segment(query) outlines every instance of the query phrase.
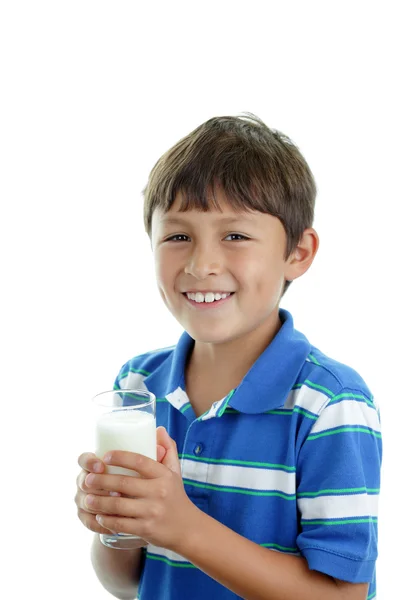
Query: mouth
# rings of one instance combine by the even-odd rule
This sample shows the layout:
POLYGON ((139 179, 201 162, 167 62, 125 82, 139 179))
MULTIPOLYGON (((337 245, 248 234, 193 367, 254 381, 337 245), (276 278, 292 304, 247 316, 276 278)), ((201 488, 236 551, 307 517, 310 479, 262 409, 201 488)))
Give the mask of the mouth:
POLYGON ((234 295, 234 292, 212 292, 209 291, 205 292, 184 292, 183 294, 186 298, 192 305, 202 306, 209 305, 207 306, 220 304, 227 301, 230 297, 234 295))

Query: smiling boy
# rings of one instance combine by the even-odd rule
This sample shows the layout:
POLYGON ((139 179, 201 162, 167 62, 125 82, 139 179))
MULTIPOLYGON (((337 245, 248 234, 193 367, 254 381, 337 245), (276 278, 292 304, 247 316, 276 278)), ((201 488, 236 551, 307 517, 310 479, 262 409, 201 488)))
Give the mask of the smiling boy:
POLYGON ((125 363, 117 377, 116 388, 145 388, 157 395, 158 462, 135 454, 115 451, 101 461, 89 454, 81 455, 76 501, 81 522, 97 533, 117 531, 139 535, 142 549, 121 552, 102 546, 96 535, 92 556, 97 575, 107 589, 118 598, 134 598, 140 577, 140 600, 182 599, 319 600, 365 600, 376 596, 375 563, 377 556, 377 507, 382 452, 379 413, 366 383, 353 369, 326 356, 294 328, 292 315, 278 306, 290 283, 308 271, 318 249, 318 236, 312 225, 316 190, 313 177, 302 155, 290 140, 252 115, 244 117, 221 117, 208 120, 161 157, 151 173, 145 192, 145 222, 154 254, 158 287, 166 306, 185 330, 176 347, 149 352, 125 363), (141 479, 104 474, 104 462, 137 470, 141 479))

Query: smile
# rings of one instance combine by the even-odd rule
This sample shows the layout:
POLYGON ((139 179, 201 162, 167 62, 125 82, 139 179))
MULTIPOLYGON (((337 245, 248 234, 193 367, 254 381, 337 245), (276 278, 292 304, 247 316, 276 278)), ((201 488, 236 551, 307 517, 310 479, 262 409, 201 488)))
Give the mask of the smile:
POLYGON ((227 302, 229 302, 231 298, 234 294, 234 292, 187 292, 182 294, 186 298, 190 305, 199 309, 206 309, 216 307, 223 305, 227 302))
POLYGON ((197 303, 210 303, 224 299, 231 295, 231 292, 208 292, 204 293, 200 292, 189 292, 185 294, 189 300, 195 301, 197 303))

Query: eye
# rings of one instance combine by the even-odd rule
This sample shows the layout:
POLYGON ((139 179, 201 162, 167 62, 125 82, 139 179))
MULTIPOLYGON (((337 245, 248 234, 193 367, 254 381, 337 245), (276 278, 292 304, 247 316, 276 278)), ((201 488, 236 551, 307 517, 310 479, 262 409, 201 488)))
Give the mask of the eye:
POLYGON ((169 237, 165 240, 166 242, 170 241, 175 242, 183 242, 188 240, 189 238, 187 235, 183 234, 176 234, 174 235, 169 237))
POLYGON ((228 234, 224 239, 230 241, 245 241, 250 239, 250 238, 241 234, 235 233, 230 233, 232 234, 228 234), (228 240, 228 238, 233 238, 230 240, 228 240))

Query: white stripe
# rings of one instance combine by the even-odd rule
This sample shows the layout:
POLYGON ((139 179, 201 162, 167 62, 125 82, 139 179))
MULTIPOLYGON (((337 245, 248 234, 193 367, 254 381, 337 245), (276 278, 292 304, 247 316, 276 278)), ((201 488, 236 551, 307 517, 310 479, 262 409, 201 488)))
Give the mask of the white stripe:
POLYGON ((185 562, 185 563, 189 562, 189 561, 180 555, 170 550, 168 550, 164 548, 155 546, 151 544, 150 543, 147 547, 147 551, 150 553, 165 557, 172 561, 181 562, 185 562))
POLYGON ((214 402, 209 410, 201 419, 203 421, 216 417, 218 411, 225 400, 226 396, 218 402, 214 402))
POLYGON ((326 408, 314 425, 311 431, 312 434, 337 427, 345 426, 353 426, 355 425, 368 427, 376 431, 380 431, 380 426, 378 416, 376 410, 363 401, 349 400, 342 400, 326 408))
POLYGON ((129 372, 124 378, 120 379, 119 384, 122 389, 129 389, 144 390, 148 391, 146 386, 144 380, 146 376, 140 373, 129 372))
POLYGON ((179 387, 171 393, 166 396, 166 397, 173 406, 179 410, 183 405, 188 403, 189 399, 185 391, 179 387))
POLYGON ((196 481, 213 485, 243 488, 254 490, 261 490, 265 491, 270 490, 279 491, 289 494, 295 494, 296 488, 296 478, 295 473, 289 473, 279 470, 226 465, 218 465, 201 462, 193 461, 189 459, 182 459, 181 463, 182 467, 182 477, 196 481))
POLYGON ((303 518, 308 520, 319 519, 347 518, 364 516, 366 515, 374 517, 378 516, 378 495, 369 495, 365 493, 363 494, 358 494, 334 496, 322 496, 315 498, 302 498, 298 499, 298 506, 303 518))
POLYGON ((289 394, 284 405, 284 409, 293 409, 295 406, 300 407, 317 415, 321 412, 325 405, 329 403, 330 397, 329 397, 321 392, 311 389, 304 384, 302 387, 296 390, 292 390, 289 394))

